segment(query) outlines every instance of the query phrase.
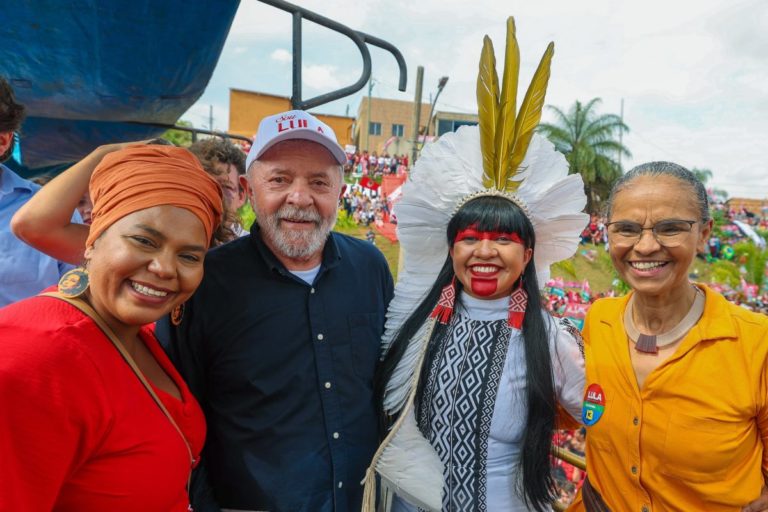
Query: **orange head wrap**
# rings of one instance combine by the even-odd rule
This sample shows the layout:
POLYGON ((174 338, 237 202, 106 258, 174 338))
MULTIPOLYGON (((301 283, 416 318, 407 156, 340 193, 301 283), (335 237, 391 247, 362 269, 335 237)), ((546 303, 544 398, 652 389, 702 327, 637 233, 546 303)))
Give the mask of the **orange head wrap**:
POLYGON ((221 220, 222 212, 221 192, 218 183, 204 171, 199 161, 186 149, 170 146, 142 145, 134 146, 108 154, 95 169, 90 181, 90 195, 93 203, 92 220, 86 246, 91 247, 96 239, 112 224, 123 217, 137 211, 161 205, 170 205, 186 209, 196 215, 204 226, 207 240, 211 240, 212 235, 221 220))

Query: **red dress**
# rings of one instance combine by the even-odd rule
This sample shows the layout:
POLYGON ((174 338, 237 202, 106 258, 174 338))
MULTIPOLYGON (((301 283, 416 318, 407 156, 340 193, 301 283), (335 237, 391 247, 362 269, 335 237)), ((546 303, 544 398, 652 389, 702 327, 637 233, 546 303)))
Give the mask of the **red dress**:
MULTIPOLYGON (((91 319, 72 306, 56 298, 34 297, 0 309, 0 499, 0 510, 32 512, 42 511, 115 512, 182 512, 188 509, 187 483, 190 470, 189 454, 182 439, 112 344, 91 319)), ((182 430, 197 461, 205 438, 205 423, 201 409, 159 345, 151 330, 146 328, 139 333, 142 340, 180 390, 181 401, 155 388, 157 394, 182 430)))

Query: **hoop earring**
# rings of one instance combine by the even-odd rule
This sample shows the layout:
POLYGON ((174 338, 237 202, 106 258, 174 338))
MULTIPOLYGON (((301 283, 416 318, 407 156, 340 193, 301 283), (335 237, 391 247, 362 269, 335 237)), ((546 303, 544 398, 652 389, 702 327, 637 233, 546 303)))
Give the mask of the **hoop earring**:
POLYGON ((522 328, 528 301, 528 295, 523 286, 523 278, 521 274, 518 287, 511 293, 508 314, 508 325, 519 330, 522 328))
POLYGON ((87 290, 89 286, 89 274, 86 268, 80 267, 71 270, 62 275, 58 283, 58 290, 61 295, 68 298, 76 298, 82 296, 87 290))
POLYGON ((181 303, 173 308, 170 315, 170 320, 172 324, 177 327, 182 323, 184 313, 185 309, 185 303, 181 303))

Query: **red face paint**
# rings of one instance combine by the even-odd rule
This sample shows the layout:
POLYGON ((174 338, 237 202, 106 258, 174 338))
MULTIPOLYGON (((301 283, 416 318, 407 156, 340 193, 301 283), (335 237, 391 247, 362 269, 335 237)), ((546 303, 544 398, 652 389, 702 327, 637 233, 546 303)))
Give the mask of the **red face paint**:
POLYGON ((525 267, 527 255, 529 250, 519 234, 511 232, 479 230, 475 223, 458 232, 451 247, 451 253, 455 275, 464 286, 466 292, 478 298, 494 299, 509 292, 525 267))
POLYGON ((480 231, 476 229, 476 224, 468 227, 458 232, 454 241, 456 243, 469 239, 480 240, 489 240, 494 241, 505 240, 523 245, 526 245, 517 233, 509 233, 497 231, 480 231))
POLYGON ((496 293, 497 287, 498 282, 496 278, 488 279, 472 277, 470 280, 471 282, 471 289, 474 295, 481 297, 485 297, 490 296, 496 293))

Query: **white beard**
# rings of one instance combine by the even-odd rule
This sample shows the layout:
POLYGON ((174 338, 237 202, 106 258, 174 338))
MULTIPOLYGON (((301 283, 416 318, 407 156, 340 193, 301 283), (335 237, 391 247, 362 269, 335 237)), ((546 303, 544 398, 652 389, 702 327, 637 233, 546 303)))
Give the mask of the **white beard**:
POLYGON ((322 250, 329 234, 336 222, 337 210, 329 218, 322 218, 315 208, 304 209, 284 204, 276 213, 270 215, 263 212, 256 206, 257 221, 262 230, 262 235, 275 249, 281 255, 290 259, 307 260, 322 250), (283 229, 280 224, 282 219, 310 221, 315 224, 315 228, 309 231, 283 229))

